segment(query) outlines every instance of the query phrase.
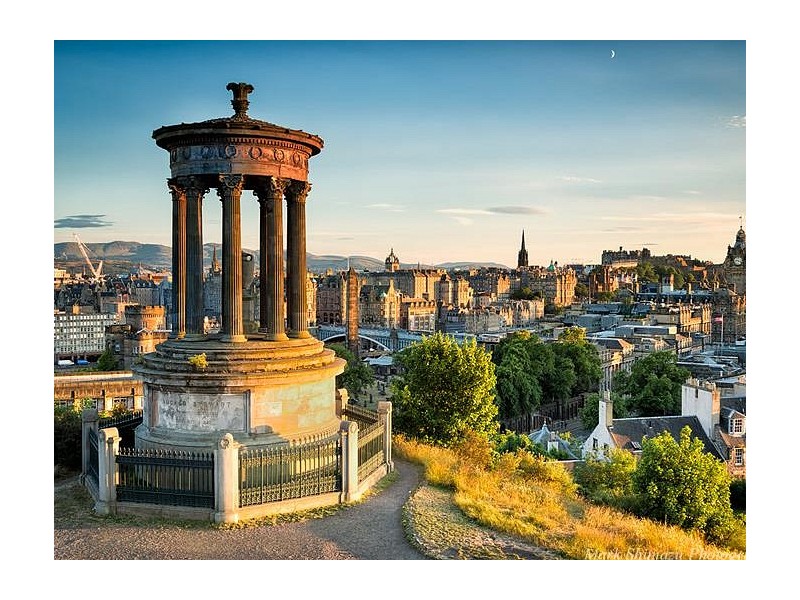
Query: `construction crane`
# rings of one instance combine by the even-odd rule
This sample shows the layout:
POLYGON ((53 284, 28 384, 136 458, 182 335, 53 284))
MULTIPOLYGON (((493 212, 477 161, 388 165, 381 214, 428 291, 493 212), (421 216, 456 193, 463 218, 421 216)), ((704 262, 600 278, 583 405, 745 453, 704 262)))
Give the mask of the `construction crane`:
POLYGON ((101 260, 96 269, 93 265, 88 255, 88 249, 79 238, 77 234, 73 234, 80 251, 89 267, 90 270, 93 276, 94 281, 100 282, 102 273, 103 261, 101 260))

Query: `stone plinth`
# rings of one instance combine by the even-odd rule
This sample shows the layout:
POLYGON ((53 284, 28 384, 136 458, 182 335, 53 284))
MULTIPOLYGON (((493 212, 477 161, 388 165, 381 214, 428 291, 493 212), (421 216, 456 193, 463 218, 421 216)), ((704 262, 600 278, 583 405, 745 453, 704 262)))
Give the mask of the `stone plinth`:
POLYGON ((194 451, 213 448, 223 433, 231 433, 235 441, 243 446, 291 443, 330 436, 338 431, 340 421, 336 411, 335 377, 343 372, 346 363, 314 338, 268 341, 259 335, 248 336, 247 343, 234 346, 216 339, 192 342, 172 340, 162 343, 155 352, 144 357, 144 363, 135 368, 136 375, 144 381, 144 420, 136 434, 136 446, 194 451), (204 354, 207 365, 198 367, 194 358, 204 354))

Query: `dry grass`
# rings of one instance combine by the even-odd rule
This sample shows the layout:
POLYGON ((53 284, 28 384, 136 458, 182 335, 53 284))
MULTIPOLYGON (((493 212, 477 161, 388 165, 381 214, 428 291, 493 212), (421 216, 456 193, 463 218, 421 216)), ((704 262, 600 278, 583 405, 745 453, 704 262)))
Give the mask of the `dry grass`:
POLYGON ((708 544, 699 536, 677 528, 634 517, 611 509, 588 504, 577 496, 570 476, 558 463, 546 462, 522 455, 505 455, 491 470, 477 467, 465 458, 450 450, 422 445, 398 436, 395 441, 395 448, 399 456, 424 465, 426 479, 432 484, 452 488, 454 503, 467 515, 483 525, 499 531, 515 535, 568 558, 581 559, 745 559, 744 553, 729 551, 708 544))

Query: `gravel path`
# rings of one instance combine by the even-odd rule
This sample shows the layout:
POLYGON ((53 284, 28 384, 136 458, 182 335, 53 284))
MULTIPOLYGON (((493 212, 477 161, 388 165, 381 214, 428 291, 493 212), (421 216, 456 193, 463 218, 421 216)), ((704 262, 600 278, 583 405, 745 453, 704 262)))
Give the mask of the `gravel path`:
POLYGON ((398 480, 387 488, 361 502, 323 518, 292 523, 236 529, 198 528, 184 528, 164 522, 153 525, 130 525, 98 521, 94 524, 71 527, 55 525, 55 560, 101 559, 180 560, 258 560, 271 559, 282 560, 391 559, 422 560, 426 558, 407 542, 402 525, 402 507, 420 481, 420 469, 404 461, 395 461, 398 480))

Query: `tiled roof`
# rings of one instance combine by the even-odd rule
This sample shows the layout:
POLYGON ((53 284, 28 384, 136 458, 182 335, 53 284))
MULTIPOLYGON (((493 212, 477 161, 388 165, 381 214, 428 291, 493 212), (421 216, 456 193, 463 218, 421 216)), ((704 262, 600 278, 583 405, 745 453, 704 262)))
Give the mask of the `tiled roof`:
POLYGON ((609 430, 613 439, 618 447, 629 450, 637 449, 631 444, 640 442, 645 436, 652 438, 667 430, 676 441, 680 439, 681 430, 688 425, 692 431, 692 436, 701 440, 704 446, 704 450, 712 454, 717 458, 724 460, 720 453, 703 429, 696 416, 658 416, 636 418, 614 419, 613 425, 609 430))

